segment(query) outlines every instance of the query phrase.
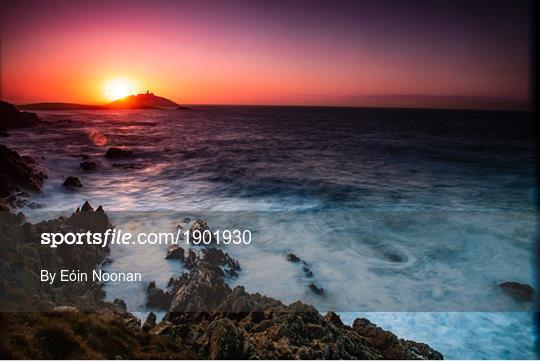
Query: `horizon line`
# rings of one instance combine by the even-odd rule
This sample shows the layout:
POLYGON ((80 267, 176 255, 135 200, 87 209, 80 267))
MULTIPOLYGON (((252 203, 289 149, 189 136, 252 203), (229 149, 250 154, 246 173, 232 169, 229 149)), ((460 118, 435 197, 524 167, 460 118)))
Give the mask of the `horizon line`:
MULTIPOLYGON (((366 109, 383 109, 434 110, 469 111, 513 112, 530 113, 537 111, 535 106, 517 108, 473 107, 451 107, 425 106, 409 105, 411 106, 402 105, 398 106, 394 105, 332 105, 310 104, 253 104, 231 103, 226 104, 220 103, 179 103, 178 106, 222 107, 262 107, 317 108, 343 108, 366 109)), ((105 109, 106 104, 89 104, 65 102, 51 102, 47 101, 31 103, 24 103, 12 102, 0 99, 1 100, 12 104, 16 107, 26 106, 38 104, 65 104, 87 106, 103 107, 103 109, 87 109, 90 110, 113 110, 117 111, 122 110, 145 110, 144 108, 129 108, 105 109)), ((80 109, 67 110, 53 109, 42 109, 26 110, 22 110, 31 112, 38 111, 76 111, 80 109)), ((151 110, 168 109, 164 107, 157 107, 154 109, 151 108, 146 110, 151 110)))

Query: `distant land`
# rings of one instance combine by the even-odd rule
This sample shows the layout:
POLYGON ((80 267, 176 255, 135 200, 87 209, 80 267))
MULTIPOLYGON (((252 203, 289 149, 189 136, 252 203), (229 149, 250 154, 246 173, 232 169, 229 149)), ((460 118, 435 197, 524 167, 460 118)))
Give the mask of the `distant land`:
MULTIPOLYGON (((532 111, 531 101, 499 97, 444 95, 346 95, 339 96, 307 94, 297 96, 303 100, 300 105, 287 104, 283 106, 312 106, 308 104, 321 104, 317 106, 342 107, 393 108, 436 109, 492 110, 507 111, 532 111)), ((152 93, 148 92, 140 94, 127 96, 105 105, 94 105, 58 102, 45 102, 17 105, 18 110, 100 110, 123 109, 159 109, 163 108, 186 109, 191 109, 176 103, 166 98, 158 96, 152 93)), ((264 106, 281 106, 280 104, 269 104, 264 106)), ((234 104, 240 106, 244 104, 234 104)))
POLYGON ((92 105, 71 103, 53 102, 46 102, 21 105, 16 107, 23 110, 99 110, 122 109, 148 109, 171 108, 179 108, 178 104, 166 98, 154 95, 154 94, 147 91, 146 93, 128 96, 117 100, 105 105, 92 105))

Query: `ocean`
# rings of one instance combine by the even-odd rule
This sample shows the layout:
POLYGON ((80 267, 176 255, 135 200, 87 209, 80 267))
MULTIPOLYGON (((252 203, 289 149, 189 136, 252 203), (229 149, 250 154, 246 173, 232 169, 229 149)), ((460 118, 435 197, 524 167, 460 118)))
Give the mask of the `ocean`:
MULTIPOLYGON (((320 311, 335 310, 349 323, 356 317, 365 317, 402 337, 428 343, 448 358, 534 359, 536 338, 530 305, 518 302, 502 293, 497 284, 510 280, 535 285, 534 255, 536 231, 536 198, 535 141, 530 113, 478 111, 302 107, 194 106, 191 110, 37 111, 46 123, 36 128, 10 131, 11 136, 1 139, 8 147, 35 158, 48 174, 42 193, 30 197, 43 208, 22 210, 33 220, 49 217, 50 212, 70 213, 88 199, 93 206, 102 205, 118 228, 133 230, 173 230, 182 217, 203 218, 213 228, 243 228, 253 231, 250 246, 226 246, 226 251, 239 261, 242 269, 238 277, 230 279, 230 285, 245 285, 247 292, 259 292, 289 303, 300 299, 316 306, 320 311), (133 149, 133 157, 114 161, 103 156, 111 145, 133 149), (314 276, 308 278, 301 267, 286 260, 289 251, 306 261, 314 276), (66 176, 77 176, 84 185, 79 191, 69 191, 61 186, 66 176), (79 166, 84 157, 101 164, 97 171, 83 172, 79 166), (311 292, 307 285, 312 282, 325 290, 324 298, 311 292)), ((144 282, 105 285, 108 299, 123 298, 131 310, 145 315, 145 287, 150 280, 163 287, 169 278, 183 272, 182 264, 163 259, 166 246, 113 247, 107 271, 141 271, 144 282)))

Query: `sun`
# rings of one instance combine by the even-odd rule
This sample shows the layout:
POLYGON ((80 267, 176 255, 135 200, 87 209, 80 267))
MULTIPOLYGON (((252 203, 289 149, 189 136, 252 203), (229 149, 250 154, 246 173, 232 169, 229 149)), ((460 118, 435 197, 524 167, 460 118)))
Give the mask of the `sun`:
POLYGON ((104 85, 104 92, 105 96, 108 100, 112 101, 134 94, 136 90, 135 84, 131 81, 127 79, 121 78, 114 78, 116 79, 111 79, 107 81, 104 85))

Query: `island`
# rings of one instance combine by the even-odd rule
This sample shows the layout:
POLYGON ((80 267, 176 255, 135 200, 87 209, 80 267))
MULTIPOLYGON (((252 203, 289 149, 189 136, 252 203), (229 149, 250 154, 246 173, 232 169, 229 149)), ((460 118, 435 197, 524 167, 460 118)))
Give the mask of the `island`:
POLYGON ((116 100, 106 105, 94 105, 58 102, 46 102, 21 105, 17 106, 18 109, 25 110, 94 110, 127 109, 176 109, 180 107, 178 104, 166 98, 156 95, 149 91, 145 91, 147 92, 135 95, 130 95, 116 100))

